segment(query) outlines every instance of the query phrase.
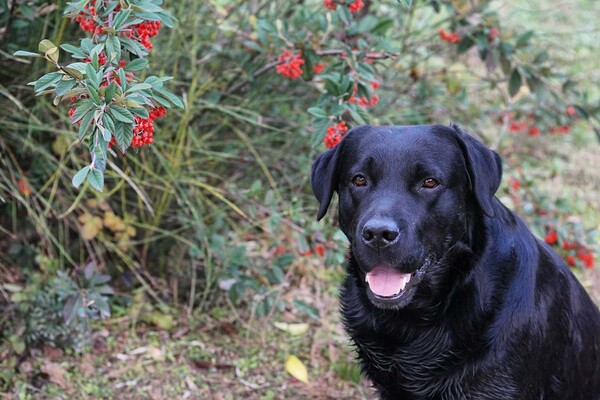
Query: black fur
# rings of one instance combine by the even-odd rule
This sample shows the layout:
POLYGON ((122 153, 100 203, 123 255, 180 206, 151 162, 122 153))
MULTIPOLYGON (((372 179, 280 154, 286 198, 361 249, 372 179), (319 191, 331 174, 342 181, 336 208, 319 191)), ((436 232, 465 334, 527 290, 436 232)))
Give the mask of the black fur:
POLYGON ((521 220, 494 197, 501 180, 501 161, 499 156, 456 126, 424 126, 359 127, 352 130, 336 148, 320 155, 313 165, 311 184, 320 205, 318 219, 324 217, 334 192, 339 194, 339 223, 350 242, 348 274, 341 292, 341 312, 346 329, 355 344, 364 372, 372 381, 383 399, 534 399, 581 400, 600 399, 600 313, 570 270, 549 246, 534 237, 521 220), (377 298, 365 282, 365 275, 377 265, 386 265, 413 276, 400 299, 377 298), (367 221, 391 220, 400 237, 387 247, 367 245, 363 234, 367 221), (366 185, 354 185, 352 179, 358 173, 366 178, 366 185), (423 187, 426 178, 435 178, 440 184, 433 188, 423 187))

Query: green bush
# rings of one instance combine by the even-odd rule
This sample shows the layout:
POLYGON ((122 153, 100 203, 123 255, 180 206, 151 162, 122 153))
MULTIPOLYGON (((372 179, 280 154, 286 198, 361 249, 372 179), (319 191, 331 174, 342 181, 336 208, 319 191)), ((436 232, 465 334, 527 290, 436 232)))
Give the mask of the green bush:
MULTIPOLYGON (((35 96, 25 84, 51 71, 45 62, 15 57, 2 60, 1 156, 0 181, 0 230, 16 243, 4 255, 8 264, 39 272, 47 282, 59 271, 71 271, 93 260, 103 272, 114 276, 113 285, 125 293, 133 286, 142 286, 155 303, 185 304, 190 316, 229 300, 250 310, 250 315, 268 315, 275 310, 291 309, 317 318, 316 310, 308 302, 284 298, 285 288, 316 272, 322 264, 340 265, 344 259, 345 241, 314 221, 315 203, 308 189, 309 168, 314 155, 326 146, 334 146, 348 128, 361 124, 461 123, 506 156, 508 176, 521 182, 519 187, 507 181, 499 195, 512 202, 533 223, 541 237, 557 231, 556 245, 583 268, 592 256, 598 233, 583 225, 574 227, 572 217, 594 209, 591 201, 562 208, 556 197, 537 191, 538 177, 547 178, 545 164, 563 143, 590 145, 598 122, 598 93, 590 82, 582 86, 560 68, 562 55, 534 31, 520 30, 505 22, 490 1, 415 1, 409 6, 401 2, 351 1, 184 1, 165 5, 177 20, 172 29, 154 37, 148 68, 160 76, 173 76, 167 87, 183 100, 184 109, 173 109, 156 126, 153 145, 122 153, 107 149, 102 193, 83 185, 79 191, 70 184, 77 171, 89 166, 88 149, 81 143, 66 107, 54 106, 49 98, 35 96), (543 145, 548 152, 537 158, 534 150, 543 145), (53 269, 31 260, 50 260, 53 269), (578 243, 563 248, 576 236, 578 243)), ((66 3, 60 1, 51 13, 35 15, 27 34, 13 25, 8 32, 8 54, 20 49, 35 50, 42 39, 49 39, 43 53, 61 45, 77 58, 101 53, 90 49, 70 19, 60 19, 66 3)), ((137 82, 149 82, 142 71, 137 82)), ((88 75, 100 72, 99 62, 88 75)))

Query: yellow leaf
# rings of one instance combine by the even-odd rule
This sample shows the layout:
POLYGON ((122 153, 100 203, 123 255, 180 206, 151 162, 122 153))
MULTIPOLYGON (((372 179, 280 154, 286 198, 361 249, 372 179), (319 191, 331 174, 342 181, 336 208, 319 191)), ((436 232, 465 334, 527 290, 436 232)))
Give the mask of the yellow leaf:
POLYGON ((294 355, 290 355, 287 359, 285 363, 285 368, 288 373, 300 381, 306 383, 309 381, 308 377, 308 373, 306 368, 302 362, 294 355))
POLYGON ((300 335, 304 334, 308 331, 309 325, 306 323, 300 323, 292 324, 280 322, 275 322, 273 325, 279 329, 289 333, 292 335, 300 335))

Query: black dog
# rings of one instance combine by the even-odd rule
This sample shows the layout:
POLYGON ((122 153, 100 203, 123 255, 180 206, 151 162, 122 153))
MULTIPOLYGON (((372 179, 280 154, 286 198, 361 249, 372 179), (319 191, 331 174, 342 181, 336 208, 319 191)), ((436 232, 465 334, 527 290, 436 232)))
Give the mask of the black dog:
POLYGON ((501 181, 501 157, 455 126, 410 126, 358 127, 349 132, 337 147, 320 155, 313 165, 311 184, 320 205, 318 219, 324 217, 334 192, 339 194, 339 224, 350 242, 349 272, 341 293, 341 310, 346 329, 355 344, 365 373, 373 382, 383 399, 528 399, 585 400, 600 399, 600 313, 568 267, 551 248, 533 236, 521 220, 493 197, 501 181))

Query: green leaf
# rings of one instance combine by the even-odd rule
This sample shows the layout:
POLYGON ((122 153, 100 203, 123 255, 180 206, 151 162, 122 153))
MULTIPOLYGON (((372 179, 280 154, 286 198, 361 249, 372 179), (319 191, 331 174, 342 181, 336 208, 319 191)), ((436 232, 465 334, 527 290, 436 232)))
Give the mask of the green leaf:
POLYGON ((165 97, 158 95, 160 96, 154 96, 153 99, 156 102, 160 105, 166 108, 170 107, 171 103, 164 98, 165 97))
POLYGON ((119 147, 123 153, 127 150, 131 144, 133 137, 133 126, 130 124, 116 123, 115 126, 116 127, 115 132, 115 139, 119 147))
POLYGON ((404 7, 409 8, 412 6, 412 0, 398 0, 398 2, 402 4, 404 7))
POLYGON ((70 44, 63 44, 59 47, 61 48, 67 52, 73 54, 83 54, 83 53, 80 48, 70 44))
POLYGON ((80 101, 71 120, 72 123, 76 123, 84 117, 84 115, 91 111, 95 108, 95 105, 89 100, 85 99, 80 101))
POLYGON ((529 75, 526 80, 527 85, 530 91, 536 95, 538 101, 543 101, 549 96, 549 92, 546 86, 542 80, 535 76, 529 75))
MULTIPOLYGON (((103 113, 102 119, 102 123, 105 129, 107 129, 111 132, 115 132, 115 125, 114 121, 107 113, 103 113)), ((110 140, 110 138, 106 140, 110 140)))
POLYGON ((119 69, 118 72, 120 84, 120 87, 123 89, 121 90, 125 90, 127 86, 127 78, 124 69, 119 69))
POLYGON ((72 184, 75 188, 79 188, 79 186, 83 183, 86 178, 88 173, 90 170, 90 166, 86 166, 80 170, 73 176, 72 180, 72 184))
POLYGON ((119 11, 115 17, 111 26, 115 29, 118 30, 121 26, 129 17, 132 11, 128 8, 119 11))
POLYGON ((91 100, 97 105, 99 106, 103 104, 102 100, 100 99, 98 91, 92 86, 87 86, 87 91, 89 95, 91 100))
POLYGON ((87 176, 87 180, 93 188, 100 192, 104 191, 103 190, 104 182, 104 174, 99 170, 95 168, 92 168, 87 176))
MULTIPOLYGON (((183 109, 184 105, 180 98, 172 93, 166 90, 154 87, 153 88, 153 92, 157 93, 164 97, 177 107, 183 109)), ((156 99, 156 97, 153 98, 156 99)))
POLYGON ((116 63, 120 60, 121 56, 121 45, 119 40, 117 36, 112 35, 108 35, 105 43, 108 62, 112 63, 116 63))
POLYGON ((511 73, 509 79, 508 85, 509 93, 510 96, 513 97, 518 93, 522 85, 522 78, 520 73, 517 68, 514 68, 511 73))
POLYGON ((526 32, 519 36, 515 45, 517 48, 526 46, 531 38, 533 37, 534 33, 535 32, 531 30, 526 32))
POLYGON ((59 72, 53 72, 42 76, 38 80, 34 82, 34 90, 36 93, 44 90, 55 84, 62 79, 63 75, 59 72))
POLYGON ((92 63, 87 63, 85 68, 85 72, 87 80, 88 80, 96 90, 99 88, 100 82, 96 71, 92 65, 92 63))
POLYGON ((307 111, 315 117, 326 118, 328 117, 327 113, 322 109, 317 107, 312 107, 307 110, 307 111))
POLYGON ((33 57, 42 57, 41 54, 27 51, 20 50, 13 53, 14 56, 33 57))
POLYGON ((130 107, 129 110, 134 114, 139 116, 144 119, 149 117, 149 113, 148 112, 145 108, 141 107, 130 107))
POLYGON ((114 104, 109 107, 109 111, 112 116, 117 120, 126 123, 133 124, 135 119, 133 115, 130 111, 123 107, 115 104, 114 104))
POLYGON ((174 78, 169 76, 158 78, 160 77, 155 76, 151 76, 147 78, 146 78, 144 82, 146 83, 150 83, 154 88, 158 88, 162 87, 162 83, 163 83, 174 78))
POLYGON ((79 140, 82 140, 89 128, 92 123, 94 117, 94 113, 93 112, 89 112, 81 119, 81 124, 79 128, 78 135, 79 140))
POLYGON ((137 91, 151 89, 152 87, 153 86, 147 83, 139 83, 131 86, 126 92, 127 93, 129 93, 137 91))
POLYGON ((140 58, 142 58, 148 54, 148 52, 137 42, 130 39, 126 37, 121 37, 120 40, 122 45, 125 50, 135 55, 140 58))
POLYGON ((116 93, 117 87, 116 83, 113 80, 105 89, 105 93, 104 95, 105 99, 105 103, 110 103, 116 93))
POLYGON ((470 49, 476 43, 471 35, 464 35, 464 36, 460 42, 458 43, 457 50, 458 54, 463 53, 470 49))
POLYGON ((358 124, 362 125, 366 125, 367 123, 359 111, 360 107, 356 107, 355 105, 351 104, 348 108, 348 110, 351 116, 358 124))
POLYGON ((148 65, 148 60, 142 58, 138 58, 133 60, 126 65, 124 69, 129 72, 130 71, 137 71, 145 69, 148 65))
POLYGON ((57 96, 61 96, 63 95, 73 88, 73 87, 76 83, 75 79, 70 78, 68 79, 63 79, 56 85, 55 92, 57 96))

